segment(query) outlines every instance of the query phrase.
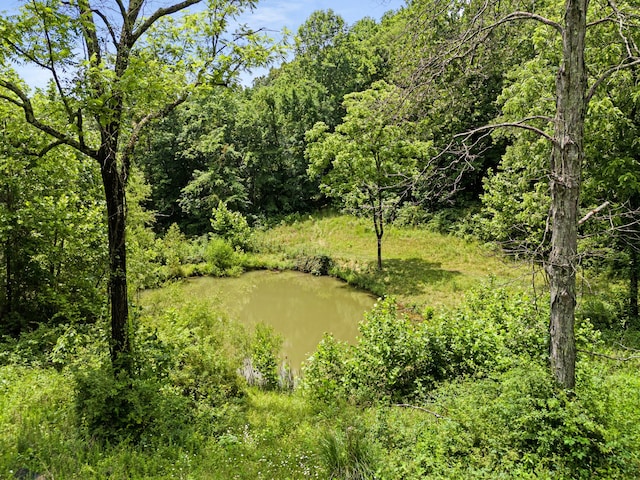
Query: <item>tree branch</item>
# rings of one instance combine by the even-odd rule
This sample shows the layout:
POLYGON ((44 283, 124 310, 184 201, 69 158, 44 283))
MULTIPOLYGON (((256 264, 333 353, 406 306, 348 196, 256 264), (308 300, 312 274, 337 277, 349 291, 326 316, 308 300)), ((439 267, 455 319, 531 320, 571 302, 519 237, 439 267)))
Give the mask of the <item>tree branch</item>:
POLYGON ((55 62, 53 56, 53 49, 51 39, 49 32, 49 28, 47 24, 45 15, 41 15, 41 18, 43 26, 44 34, 46 41, 49 65, 48 65, 61 98, 69 120, 73 122, 73 114, 70 106, 68 97, 66 96, 59 77, 57 69, 55 67, 55 62))
POLYGON ((122 155, 122 178, 127 179, 130 168, 132 155, 141 132, 145 126, 146 126, 152 121, 166 116, 177 107, 188 99, 189 95, 189 92, 185 92, 173 102, 164 106, 162 109, 148 114, 139 121, 134 123, 132 132, 130 136, 129 140, 124 148, 122 155))
POLYGON ((166 8, 160 8, 147 19, 134 31, 132 31, 130 42, 130 46, 134 44, 156 21, 162 17, 178 12, 191 6, 199 3, 203 0, 184 0, 184 1, 166 8))
POLYGON ((617 357, 604 354, 595 352, 588 351, 580 349, 577 349, 578 352, 583 353, 590 355, 608 359, 616 361, 625 362, 633 360, 640 359, 640 355, 634 355, 627 357, 617 357))
POLYGON ((78 10, 80 14, 80 18, 84 37, 87 48, 88 57, 97 65, 101 63, 101 53, 99 45, 99 41, 97 35, 95 22, 93 18, 93 13, 87 1, 88 0, 80 0, 78 3, 78 10), (93 58, 95 55, 95 61, 93 58))
POLYGON ((438 419, 449 419, 448 417, 444 416, 420 406, 413 405, 409 404, 392 404, 392 406, 404 408, 409 408, 419 410, 432 415, 438 419))
MULTIPOLYGON (((636 59, 632 61, 627 63, 623 63, 610 68, 603 73, 594 83, 590 88, 585 98, 587 105, 595 94, 598 87, 609 77, 613 74, 617 72, 627 68, 631 68, 635 66, 640 65, 640 58, 636 58, 636 59)), ((624 60, 630 60, 628 58, 624 60)))
POLYGON ((50 135, 56 139, 62 144, 69 145, 82 153, 92 158, 96 158, 97 152, 89 148, 78 141, 64 134, 55 128, 39 120, 36 116, 30 100, 24 92, 15 84, 6 80, 0 79, 0 86, 14 93, 20 100, 3 95, 0 95, 0 98, 10 102, 19 107, 23 110, 27 122, 39 130, 50 135))
POLYGON ((625 16, 616 5, 614 0, 608 0, 608 4, 614 13, 618 21, 618 32, 626 48, 628 58, 635 58, 634 51, 637 55, 638 48, 634 41, 632 37, 624 34, 625 27, 629 27, 629 24, 626 24, 625 20, 625 16))
POLYGON ((609 17, 601 18, 599 19, 594 21, 587 24, 587 28, 592 28, 590 27, 596 26, 600 24, 609 22, 613 22, 614 20, 613 16, 607 16, 609 17))
POLYGON ((66 144, 58 139, 57 141, 53 142, 42 149, 37 155, 39 157, 43 157, 50 151, 57 147, 66 144))
POLYGON ((104 23, 109 33, 114 44, 115 46, 117 43, 117 38, 114 30, 106 15, 101 12, 100 10, 96 9, 92 9, 91 11, 100 17, 104 23))
POLYGON ((533 120, 544 120, 548 122, 552 121, 550 118, 541 116, 530 116, 515 122, 505 122, 494 124, 485 125, 472 130, 455 135, 454 138, 464 137, 466 139, 479 132, 489 130, 500 128, 517 128, 531 131, 541 136, 552 143, 556 142, 552 136, 540 129, 527 124, 526 122, 533 120))
POLYGON ((4 41, 19 54, 23 56, 36 65, 41 68, 46 70, 50 70, 50 66, 47 64, 42 62, 37 58, 13 42, 8 38, 4 38, 3 41, 4 41))
POLYGON ((599 212, 608 206, 611 203, 608 201, 606 201, 596 208, 588 212, 584 217, 579 220, 577 224, 581 225, 587 221, 591 217, 595 214, 599 212))
POLYGON ((483 30, 491 30, 505 23, 517 20, 533 20, 542 23, 551 27, 561 34, 563 33, 563 29, 562 25, 557 22, 553 21, 542 16, 534 13, 521 11, 517 11, 511 13, 489 26, 483 28, 483 30))

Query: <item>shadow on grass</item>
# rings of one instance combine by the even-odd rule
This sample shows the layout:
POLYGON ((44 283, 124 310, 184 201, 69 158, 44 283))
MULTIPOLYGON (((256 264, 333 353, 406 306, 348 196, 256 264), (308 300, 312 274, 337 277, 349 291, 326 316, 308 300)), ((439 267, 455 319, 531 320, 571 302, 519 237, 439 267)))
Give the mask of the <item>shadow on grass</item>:
POLYGON ((443 270, 440 263, 429 262, 419 258, 411 258, 407 259, 390 259, 385 262, 383 258, 383 268, 382 272, 376 271, 375 276, 384 282, 385 288, 387 294, 396 295, 418 295, 424 293, 426 285, 444 282, 451 280, 461 273, 457 271, 453 271, 443 270))
POLYGON ((345 279, 350 283, 370 291, 377 295, 419 295, 425 292, 428 285, 449 281, 462 274, 457 271, 442 270, 441 263, 429 262, 419 258, 411 258, 407 259, 393 259, 383 260, 383 269, 378 271, 376 262, 369 263, 364 271, 357 272, 349 271, 345 279))

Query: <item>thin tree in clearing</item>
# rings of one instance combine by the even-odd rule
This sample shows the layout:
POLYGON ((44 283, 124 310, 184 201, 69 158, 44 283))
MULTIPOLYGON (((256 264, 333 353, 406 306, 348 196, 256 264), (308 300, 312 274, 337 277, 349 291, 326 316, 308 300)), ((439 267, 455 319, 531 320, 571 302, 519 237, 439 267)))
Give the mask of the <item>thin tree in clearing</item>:
POLYGON ((346 95, 344 103, 347 111, 342 123, 331 134, 327 125, 319 121, 306 135, 308 146, 305 154, 309 161, 309 175, 322 177, 321 189, 329 197, 337 198, 347 206, 366 213, 373 221, 377 244, 377 269, 382 270, 382 243, 385 227, 385 220, 402 202, 409 193, 417 175, 417 166, 420 160, 429 156, 431 144, 409 138, 407 130, 397 123, 398 112, 396 108, 399 92, 398 88, 383 81, 375 83, 367 90, 346 95))

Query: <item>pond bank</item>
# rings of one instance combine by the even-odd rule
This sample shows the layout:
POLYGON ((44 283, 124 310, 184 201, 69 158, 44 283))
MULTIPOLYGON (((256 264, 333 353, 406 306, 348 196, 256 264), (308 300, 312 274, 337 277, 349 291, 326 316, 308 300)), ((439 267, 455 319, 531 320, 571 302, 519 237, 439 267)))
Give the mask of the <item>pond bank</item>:
MULTIPOLYGON (((336 339, 354 343, 358 333, 358 324, 364 317, 364 313, 373 307, 376 298, 370 294, 357 289, 334 277, 312 275, 296 271, 282 271, 254 270, 236 277, 196 277, 185 280, 179 287, 188 298, 208 299, 231 318, 251 328, 260 322, 269 326, 283 339, 282 352, 292 369, 297 371, 304 360, 313 352, 325 333, 331 333, 336 339)), ((144 295, 143 299, 148 296, 162 296, 162 288, 144 295)))

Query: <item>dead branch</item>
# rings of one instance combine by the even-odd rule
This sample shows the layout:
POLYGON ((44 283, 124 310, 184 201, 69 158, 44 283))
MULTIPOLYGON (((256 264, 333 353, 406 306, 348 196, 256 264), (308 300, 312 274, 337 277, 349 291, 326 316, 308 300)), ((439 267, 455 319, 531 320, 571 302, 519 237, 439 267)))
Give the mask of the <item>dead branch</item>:
POLYGON ((640 352, 640 349, 636 349, 623 344, 620 342, 616 342, 620 347, 626 350, 632 351, 635 352, 640 352))
POLYGON ((551 27, 561 34, 563 33, 563 29, 562 25, 538 14, 522 11, 517 11, 509 14, 504 17, 493 24, 486 27, 482 30, 492 30, 503 24, 518 20, 533 20, 551 27))
POLYGON ((539 116, 530 116, 532 117, 527 117, 515 122, 507 122, 485 125, 472 130, 455 135, 454 138, 459 138, 463 137, 465 140, 477 133, 488 130, 494 130, 500 128, 517 128, 531 131, 541 136, 554 144, 555 140, 548 134, 542 130, 527 123, 532 120, 541 119, 549 122, 553 121, 547 117, 539 116))
POLYGON ((599 78, 595 81, 589 89, 585 98, 587 103, 590 101, 595 94, 599 86, 608 78, 613 74, 619 71, 639 65, 640 65, 640 58, 625 63, 623 62, 620 64, 610 68, 601 74, 599 78))
POLYGON ((640 359, 640 355, 633 355, 629 357, 617 357, 601 353, 588 351, 580 349, 577 349, 578 352, 607 359, 616 361, 625 362, 633 360, 640 359))
POLYGON ((450 420, 450 418, 439 414, 423 407, 409 404, 392 404, 392 406, 404 408, 409 408, 419 410, 432 415, 438 419, 446 419, 450 420))
POLYGON ((578 225, 581 225, 591 218, 591 217, 599 212, 608 206, 609 206, 610 202, 608 201, 603 202, 601 205, 590 211, 582 218, 578 221, 578 225))

